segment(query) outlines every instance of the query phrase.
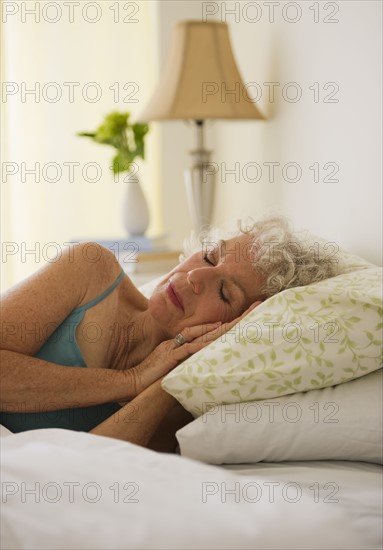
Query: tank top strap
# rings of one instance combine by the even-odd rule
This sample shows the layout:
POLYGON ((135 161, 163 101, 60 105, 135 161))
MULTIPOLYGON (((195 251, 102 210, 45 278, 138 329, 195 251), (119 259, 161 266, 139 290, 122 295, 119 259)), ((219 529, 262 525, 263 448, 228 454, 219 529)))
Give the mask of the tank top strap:
POLYGON ((118 285, 121 281, 125 275, 125 273, 123 269, 120 274, 113 284, 101 294, 97 297, 82 306, 75 308, 72 313, 76 313, 88 310, 89 309, 94 306, 100 302, 110 294, 118 285))

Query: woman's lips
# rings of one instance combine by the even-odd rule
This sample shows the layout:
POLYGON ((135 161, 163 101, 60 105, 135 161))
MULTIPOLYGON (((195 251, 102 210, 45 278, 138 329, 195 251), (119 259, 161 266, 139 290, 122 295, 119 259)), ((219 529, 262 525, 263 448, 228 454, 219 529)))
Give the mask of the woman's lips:
POLYGON ((166 287, 166 292, 169 297, 171 301, 175 306, 183 311, 184 311, 184 309, 182 301, 171 282, 170 281, 166 287))

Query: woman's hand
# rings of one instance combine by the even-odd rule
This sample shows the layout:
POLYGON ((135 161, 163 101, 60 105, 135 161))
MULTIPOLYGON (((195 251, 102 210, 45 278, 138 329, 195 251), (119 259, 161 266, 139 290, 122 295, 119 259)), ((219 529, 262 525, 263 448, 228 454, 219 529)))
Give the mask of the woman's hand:
POLYGON ((207 336, 212 334, 222 323, 211 323, 182 329, 182 334, 185 340, 184 344, 178 346, 174 338, 164 341, 155 348, 152 353, 136 366, 123 372, 129 381, 129 386, 133 388, 133 397, 138 395, 157 380, 165 375, 183 361, 209 344, 211 340, 207 336))

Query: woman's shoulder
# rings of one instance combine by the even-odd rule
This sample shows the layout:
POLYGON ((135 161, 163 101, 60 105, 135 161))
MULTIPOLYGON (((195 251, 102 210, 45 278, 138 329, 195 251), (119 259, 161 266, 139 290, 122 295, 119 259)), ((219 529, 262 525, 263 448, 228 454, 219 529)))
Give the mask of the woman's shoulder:
POLYGON ((90 302, 99 296, 114 283, 121 273, 122 269, 115 257, 110 251, 95 243, 86 242, 81 244, 75 243, 66 248, 56 260, 45 265, 29 277, 3 293, 1 297, 2 321, 14 330, 7 333, 6 338, 2 340, 1 348, 30 355, 34 355, 52 332, 73 310, 90 302), (35 331, 26 332, 25 327, 35 327, 35 331))
POLYGON ((73 262, 74 276, 83 289, 83 293, 77 306, 81 306, 92 300, 111 287, 121 275, 123 271, 113 252, 109 250, 97 243, 89 241, 80 243, 73 247, 69 252, 66 260, 70 267, 70 262, 73 262))

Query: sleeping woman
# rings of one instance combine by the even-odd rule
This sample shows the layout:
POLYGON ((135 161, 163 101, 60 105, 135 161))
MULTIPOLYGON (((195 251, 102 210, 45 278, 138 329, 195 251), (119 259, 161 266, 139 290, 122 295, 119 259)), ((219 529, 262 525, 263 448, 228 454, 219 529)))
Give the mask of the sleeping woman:
POLYGON ((175 431, 193 418, 161 386, 161 379, 180 363, 231 328, 253 308, 267 298, 284 289, 316 282, 338 274, 338 262, 328 260, 324 251, 294 234, 284 217, 267 217, 226 240, 205 242, 162 279, 149 299, 143 296, 124 272, 112 252, 95 244, 83 243, 70 248, 57 260, 3 294, 1 301, 1 411, 0 423, 13 432, 42 428, 62 428, 81 431, 117 438, 160 450, 171 450, 176 446, 175 431))

